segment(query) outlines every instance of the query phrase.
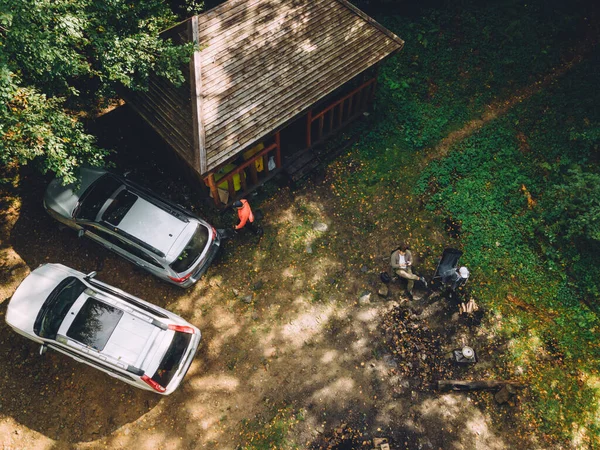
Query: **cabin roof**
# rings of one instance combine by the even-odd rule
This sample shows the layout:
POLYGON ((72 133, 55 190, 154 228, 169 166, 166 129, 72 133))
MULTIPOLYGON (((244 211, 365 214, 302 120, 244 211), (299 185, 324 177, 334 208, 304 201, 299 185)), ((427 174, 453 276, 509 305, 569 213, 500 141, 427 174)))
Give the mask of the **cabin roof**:
POLYGON ((345 0, 230 0, 213 9, 189 19, 164 33, 177 42, 196 41, 199 47, 192 59, 184 85, 177 89, 167 81, 152 76, 148 93, 131 95, 130 100, 143 117, 202 175, 213 170, 258 140, 268 135, 359 74, 403 47, 403 41, 345 0))

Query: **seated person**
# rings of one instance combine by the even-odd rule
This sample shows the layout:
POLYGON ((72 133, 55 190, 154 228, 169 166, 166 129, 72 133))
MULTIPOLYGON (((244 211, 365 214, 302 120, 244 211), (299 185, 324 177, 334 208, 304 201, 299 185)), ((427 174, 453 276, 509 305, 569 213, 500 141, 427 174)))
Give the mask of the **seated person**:
POLYGON ((450 289, 453 291, 464 285, 469 277, 469 273, 468 269, 463 265, 460 269, 454 268, 442 274, 442 282, 447 285, 450 285, 450 289))
POLYGON ((399 247, 392 252, 390 262, 393 272, 400 277, 408 280, 407 287, 407 292, 410 298, 412 295, 412 290, 414 286, 414 280, 420 280, 427 288, 427 284, 424 278, 413 274, 412 271, 412 254, 407 243, 401 243, 399 247))
POLYGON ((464 285, 469 277, 469 273, 468 269, 464 266, 461 266, 457 273, 457 276, 453 283, 451 287, 452 290, 455 290, 464 285))
POLYGON ((448 299, 454 301, 463 302, 465 298, 469 298, 468 288, 465 287, 466 282, 469 277, 469 270, 463 266, 458 269, 454 269, 453 273, 448 273, 445 279, 445 282, 447 287, 446 294, 448 299))

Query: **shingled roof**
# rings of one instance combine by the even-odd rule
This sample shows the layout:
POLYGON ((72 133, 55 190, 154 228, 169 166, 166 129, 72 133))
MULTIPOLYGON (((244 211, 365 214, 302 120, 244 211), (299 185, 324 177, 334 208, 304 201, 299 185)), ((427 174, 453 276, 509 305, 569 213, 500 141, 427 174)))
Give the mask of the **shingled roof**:
POLYGON ((255 142, 276 130, 342 85, 381 60, 402 48, 403 41, 345 0, 231 0, 203 14, 194 17, 165 32, 164 36, 178 42, 196 41, 201 49, 194 54, 183 86, 176 88, 166 80, 152 76, 148 93, 131 93, 128 99, 133 106, 195 170, 204 176, 255 142))

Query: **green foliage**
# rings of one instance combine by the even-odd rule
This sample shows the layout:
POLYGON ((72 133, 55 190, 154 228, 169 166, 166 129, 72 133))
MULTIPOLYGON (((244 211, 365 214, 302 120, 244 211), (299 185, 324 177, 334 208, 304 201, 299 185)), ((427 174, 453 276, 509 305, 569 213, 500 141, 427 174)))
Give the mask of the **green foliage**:
POLYGON ((0 141, 0 163, 5 165, 14 164, 26 165, 29 161, 34 161, 42 173, 52 171, 66 182, 74 182, 73 171, 84 162, 93 165, 100 165, 107 151, 95 148, 93 137, 83 131, 81 124, 64 111, 62 98, 50 98, 33 88, 22 87, 13 82, 16 77, 0 66, 0 132, 2 137, 0 141))
POLYGON ((92 0, 0 0, 0 9, 5 12, 3 23, 6 30, 3 37, 3 52, 8 56, 10 70, 20 74, 25 84, 33 84, 48 95, 77 95, 81 87, 88 90, 93 86, 85 86, 85 78, 98 77, 101 92, 110 91, 120 84, 135 88, 143 87, 150 71, 155 71, 175 82, 181 82, 183 78, 178 65, 189 58, 191 47, 179 47, 158 37, 158 33, 175 22, 175 17, 164 2, 156 0, 147 0, 132 2, 99 2, 92 0))
POLYGON ((52 171, 67 182, 73 178, 73 169, 84 162, 93 165, 100 164, 107 151, 96 148, 93 138, 85 132, 79 123, 80 117, 100 102, 111 98, 120 85, 135 89, 144 89, 149 73, 155 72, 177 84, 183 81, 180 66, 188 60, 192 50, 192 45, 178 46, 167 40, 159 39, 158 33, 174 23, 176 19, 164 1, 148 0, 132 2, 100 2, 93 0, 0 0, 0 95, 2 100, 0 145, 1 161, 5 164, 25 164, 32 160, 44 171, 52 171))
POLYGON ((375 214, 379 228, 389 223, 394 236, 412 233, 412 241, 428 238, 414 236, 426 231, 418 221, 429 214, 451 218, 461 229, 462 260, 471 270, 470 289, 492 312, 503 318, 496 331, 511 342, 506 365, 522 370, 525 381, 533 387, 534 401, 525 403, 526 418, 553 437, 575 442, 575 429, 583 430, 583 441, 597 445, 600 423, 596 412, 600 389, 597 368, 600 361, 599 333, 600 259, 599 231, 600 171, 597 164, 600 132, 599 96, 596 77, 600 56, 598 49, 586 54, 584 61, 545 87, 537 82, 562 63, 562 55, 573 53, 571 48, 588 31, 586 10, 557 2, 483 2, 459 1, 439 10, 428 11, 418 18, 388 17, 379 19, 406 41, 405 50, 382 67, 377 102, 360 140, 346 159, 331 167, 335 177, 332 186, 353 222, 362 229, 375 214), (495 109, 503 113, 471 135, 452 144, 448 155, 429 164, 422 172, 422 155, 433 152, 444 137, 495 109), (541 92, 517 104, 505 114, 502 108, 506 100, 537 86, 541 92), (414 211, 410 196, 418 196, 425 211, 414 211), (514 304, 528 306, 519 310, 514 304))
POLYGON ((536 75, 544 73, 560 61, 560 48, 565 49, 584 34, 585 27, 576 27, 582 17, 577 11, 566 7, 557 1, 543 3, 514 1, 490 3, 463 1, 447 4, 443 10, 431 10, 420 18, 393 16, 381 18, 382 22, 406 41, 405 47, 399 55, 383 67, 380 77, 378 111, 385 127, 411 148, 419 149, 433 145, 449 132, 457 128, 476 113, 481 113, 487 103, 499 100, 535 80, 536 75))
MULTIPOLYGON (((569 375, 565 366, 559 363, 545 372, 544 377, 535 381, 532 389, 535 393, 536 400, 539 404, 540 410, 544 411, 544 418, 550 423, 544 423, 540 421, 539 425, 547 431, 552 431, 548 424, 566 423, 572 426, 583 422, 592 424, 588 433, 592 436, 597 436, 600 430, 595 422, 592 411, 596 410, 600 397, 597 390, 593 386, 598 380, 588 383, 589 379, 580 373, 580 379, 569 375)), ((590 443, 589 436, 586 440, 590 443)))
POLYGON ((593 243, 600 244, 600 173, 584 171, 579 166, 568 171, 563 183, 552 186, 544 196, 542 216, 546 224, 545 232, 551 243, 559 240, 565 244, 578 240, 583 240, 585 245, 593 245, 593 243))
MULTIPOLYGON (((429 196, 428 208, 443 211, 462 224, 464 248, 469 267, 486 278, 488 282, 476 289, 499 309, 507 308, 506 295, 510 294, 539 309, 547 320, 539 323, 540 317, 523 317, 524 329, 503 331, 518 344, 512 349, 515 361, 520 360, 523 348, 528 346, 527 337, 533 328, 554 338, 568 368, 581 369, 586 377, 594 374, 600 357, 600 351, 596 345, 600 321, 591 308, 600 289, 599 254, 600 173, 592 160, 597 143, 596 132, 600 118, 594 105, 598 102, 590 72, 598 57, 598 52, 551 88, 523 103, 513 111, 462 142, 447 157, 428 166, 416 186, 417 193, 429 196)), ((572 429, 563 427, 565 421, 596 430, 600 425, 591 412, 600 394, 598 386, 582 388, 575 395, 558 395, 552 387, 556 377, 550 366, 545 369, 543 361, 529 361, 530 378, 540 392, 531 415, 541 415, 544 430, 569 440, 572 429)), ((561 376, 561 384, 575 390, 576 380, 568 373, 561 376)))
POLYGON ((259 418, 254 420, 245 420, 243 423, 243 429, 241 435, 241 443, 238 449, 251 450, 292 449, 298 448, 287 439, 289 433, 297 422, 304 420, 303 412, 296 413, 290 407, 278 409, 273 416, 267 420, 259 418))

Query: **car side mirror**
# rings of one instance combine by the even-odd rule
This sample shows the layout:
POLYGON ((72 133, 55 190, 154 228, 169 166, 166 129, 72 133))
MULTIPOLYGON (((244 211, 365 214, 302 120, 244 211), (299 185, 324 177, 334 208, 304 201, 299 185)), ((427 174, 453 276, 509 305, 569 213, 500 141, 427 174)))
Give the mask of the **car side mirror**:
POLYGON ((42 344, 40 347, 39 352, 40 356, 44 355, 45 354, 47 350, 47 346, 46 344, 42 344))
POLYGON ((97 272, 95 271, 93 271, 89 273, 85 276, 85 279, 90 279, 94 278, 97 274, 97 272))
POLYGON ((80 238, 84 236, 85 232, 85 230, 83 229, 79 229, 77 234, 78 238, 80 238))

